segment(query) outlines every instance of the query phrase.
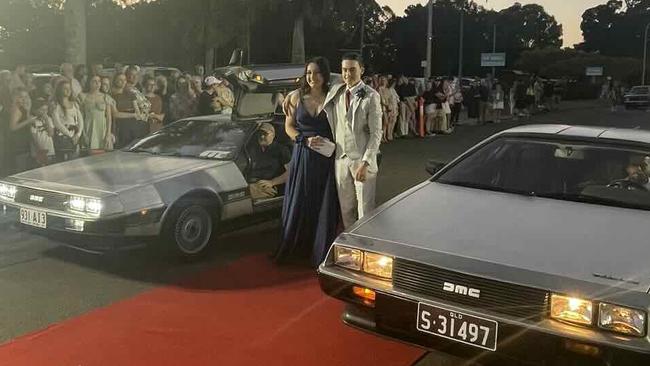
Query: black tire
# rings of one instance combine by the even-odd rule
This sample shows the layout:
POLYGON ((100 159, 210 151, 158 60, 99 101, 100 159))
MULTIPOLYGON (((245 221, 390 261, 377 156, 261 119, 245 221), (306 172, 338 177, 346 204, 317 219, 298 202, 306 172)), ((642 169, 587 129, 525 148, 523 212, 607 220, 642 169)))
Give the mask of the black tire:
POLYGON ((174 206, 165 223, 165 229, 163 233, 163 240, 166 244, 167 253, 175 256, 192 259, 203 257, 209 248, 216 231, 217 218, 215 207, 191 201, 181 202, 174 206))

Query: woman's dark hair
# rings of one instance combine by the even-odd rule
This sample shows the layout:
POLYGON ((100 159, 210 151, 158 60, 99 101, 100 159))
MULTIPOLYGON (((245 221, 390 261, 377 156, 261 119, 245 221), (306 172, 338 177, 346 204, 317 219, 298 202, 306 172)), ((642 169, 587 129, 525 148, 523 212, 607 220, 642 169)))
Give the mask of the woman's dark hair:
POLYGON ((328 60, 323 57, 315 57, 307 62, 304 69, 304 73, 300 81, 300 95, 301 97, 310 92, 310 87, 307 81, 307 77, 306 77, 308 66, 313 63, 317 65, 322 76, 324 81, 323 84, 323 91, 326 95, 329 90, 330 86, 331 71, 328 60))
POLYGON ((33 101, 32 108, 32 112, 36 112, 39 109, 44 106, 47 106, 49 102, 46 98, 37 98, 33 101))
MULTIPOLYGON (((63 89, 64 85, 68 84, 71 88, 71 82, 66 79, 62 80, 60 80, 56 85, 54 96, 55 103, 61 106, 66 114, 67 114, 67 110, 64 106, 64 99, 65 97, 63 93, 63 89)), ((72 94, 69 98, 69 101, 73 102, 73 99, 72 94)))

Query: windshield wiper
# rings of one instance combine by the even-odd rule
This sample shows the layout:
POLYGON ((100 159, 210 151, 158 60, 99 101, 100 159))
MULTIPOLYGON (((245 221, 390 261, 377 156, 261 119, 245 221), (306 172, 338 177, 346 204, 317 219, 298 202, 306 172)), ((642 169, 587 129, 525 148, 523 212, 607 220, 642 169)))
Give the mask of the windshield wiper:
POLYGON ((183 155, 179 152, 166 152, 164 153, 157 153, 156 155, 167 157, 181 157, 186 155, 183 155))
POLYGON ((628 208, 650 210, 650 208, 642 204, 637 204, 604 197, 585 194, 581 193, 569 193, 555 192, 553 193, 545 193, 537 194, 538 197, 545 198, 563 200, 577 202, 619 207, 628 208))
POLYGON ((156 153, 146 149, 138 148, 133 148, 128 150, 127 151, 127 152, 140 153, 146 153, 156 155, 156 153))

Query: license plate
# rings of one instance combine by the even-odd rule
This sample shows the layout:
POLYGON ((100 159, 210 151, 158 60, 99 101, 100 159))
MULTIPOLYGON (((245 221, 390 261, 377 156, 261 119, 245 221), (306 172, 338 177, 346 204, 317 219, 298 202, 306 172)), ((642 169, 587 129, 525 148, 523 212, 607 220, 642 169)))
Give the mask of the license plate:
POLYGON ((47 224, 47 216, 45 212, 35 210, 20 208, 20 223, 41 228, 46 228, 47 224))
POLYGON ((462 313, 452 309, 448 309, 430 305, 423 303, 419 303, 417 314, 417 330, 426 333, 480 348, 491 351, 496 351, 497 345, 498 322, 462 313))

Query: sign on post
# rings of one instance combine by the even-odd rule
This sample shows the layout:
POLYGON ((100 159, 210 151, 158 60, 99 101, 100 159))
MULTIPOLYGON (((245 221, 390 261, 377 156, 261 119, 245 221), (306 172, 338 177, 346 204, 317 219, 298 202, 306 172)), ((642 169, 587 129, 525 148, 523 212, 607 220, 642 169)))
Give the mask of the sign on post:
POLYGON ((506 67, 506 53, 481 53, 481 67, 506 67))
POLYGON ((604 74, 604 67, 599 67, 587 67, 586 70, 586 76, 603 76, 604 74))

